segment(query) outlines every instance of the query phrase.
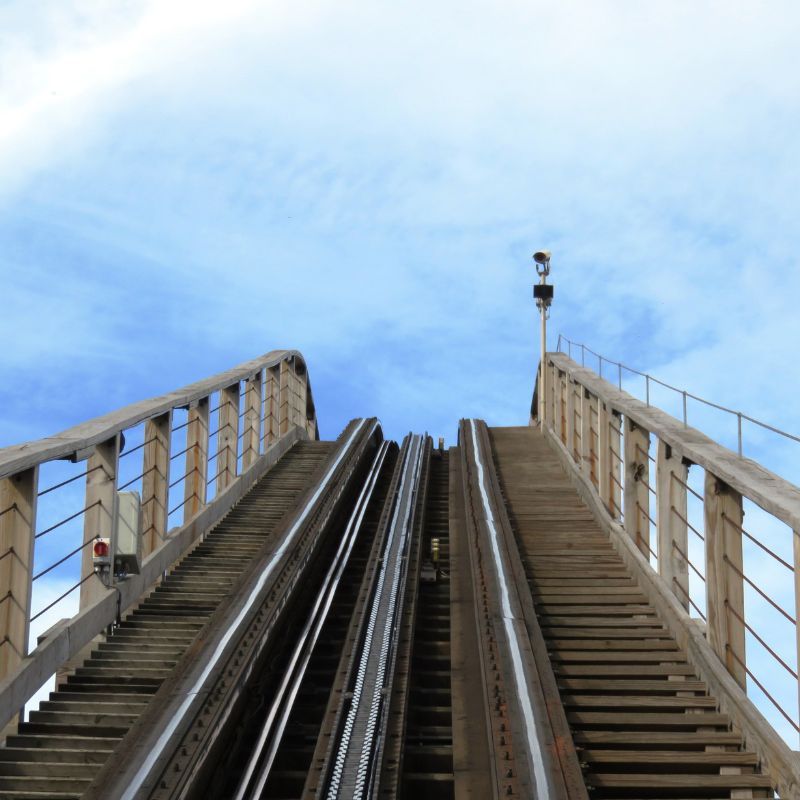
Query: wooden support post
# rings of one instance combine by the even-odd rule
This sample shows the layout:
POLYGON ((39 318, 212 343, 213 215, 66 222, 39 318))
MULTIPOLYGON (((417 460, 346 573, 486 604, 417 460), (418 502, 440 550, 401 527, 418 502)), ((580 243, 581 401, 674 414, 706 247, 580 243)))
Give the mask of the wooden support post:
POLYGON ((599 437, 599 429, 600 415, 599 410, 602 405, 602 402, 599 397, 594 397, 590 404, 590 424, 591 448, 590 452, 592 457, 591 466, 591 477, 595 488, 599 490, 599 450, 600 446, 599 437))
POLYGON ((554 365, 550 364, 549 369, 547 389, 548 393, 548 399, 547 422, 548 426, 554 431, 558 431, 557 422, 558 415, 557 412, 557 391, 558 371, 554 365))
POLYGON ((186 522, 201 510, 206 504, 208 472, 209 414, 209 397, 200 399, 195 406, 190 408, 188 414, 186 468, 187 475, 184 485, 184 522, 186 522))
MULTIPOLYGON (((85 505, 83 541, 86 545, 82 551, 80 580, 94 573, 93 552, 93 545, 88 543, 97 537, 112 538, 115 531, 117 511, 117 500, 116 483, 118 470, 119 448, 119 435, 97 445, 87 464, 88 473, 86 479, 85 505)), ((93 576, 80 586, 80 610, 84 609, 103 596, 105 588, 100 578, 93 576)))
POLYGON ((573 383, 569 376, 565 376, 566 408, 566 448, 571 457, 575 460, 575 392, 573 383))
POLYGON ((554 432, 559 439, 563 442, 565 441, 564 420, 564 416, 562 403, 563 399, 562 390, 562 376, 560 372, 554 368, 553 390, 554 394, 553 400, 554 404, 553 427, 554 432))
POLYGON ((217 442, 215 493, 217 495, 234 481, 237 473, 239 421, 240 384, 238 382, 221 390, 220 391, 217 442))
POLYGON ((688 528, 684 520, 688 519, 687 496, 686 486, 688 479, 689 468, 680 455, 673 451, 660 437, 657 442, 656 471, 658 558, 659 573, 686 611, 690 610, 688 564, 682 553, 688 557, 688 528))
POLYGON ((612 515, 616 518, 622 520, 623 511, 622 488, 623 475, 621 415, 609 408, 607 429, 609 434, 610 476, 610 504, 613 509, 612 515))
POLYGON ((246 381, 244 428, 244 434, 242 448, 242 471, 246 470, 258 458, 261 433, 262 378, 262 374, 260 370, 256 375, 246 381))
POLYGON ((743 511, 742 496, 706 470, 705 483, 704 506, 706 565, 707 617, 708 640, 712 648, 718 655, 736 681, 746 689, 745 652, 744 597, 742 538, 743 511))
POLYGON ((279 412, 279 435, 283 437, 289 430, 291 425, 290 398, 290 393, 291 389, 290 382, 291 367, 287 359, 280 363, 280 389, 279 412))
POLYGON ((172 412, 170 411, 145 421, 145 438, 141 508, 142 518, 142 557, 145 558, 162 544, 165 538, 168 522, 167 518, 168 514, 172 412))
MULTIPOLYGON (((800 530, 793 530, 793 549, 795 604, 795 618, 798 622, 795 627, 796 631, 796 644, 797 664, 800 664, 800 530)), ((798 708, 800 708, 800 681, 798 684, 798 708)))
POLYGON ((280 367, 276 366, 266 369, 265 399, 264 450, 268 449, 279 437, 280 391, 280 367))
POLYGON ((650 440, 650 434, 627 417, 625 423, 624 448, 625 478, 624 483, 624 521, 626 530, 646 557, 650 560, 650 523, 649 516, 650 500, 647 485, 649 481, 649 463, 648 456, 650 440))
POLYGON ((588 478, 593 481, 593 443, 591 430, 592 410, 592 398, 588 391, 578 384, 580 395, 581 420, 580 449, 581 466, 583 471, 588 478))
POLYGON ((0 680, 9 675, 19 664, 28 651, 29 624, 31 596, 31 584, 34 550, 38 477, 38 467, 33 467, 0 480, 0 594, 0 680))
POLYGON ((611 414, 603 401, 598 397, 598 491, 601 499, 609 513, 612 517, 617 518, 619 513, 612 505, 612 493, 613 485, 611 479, 612 459, 611 448, 611 414))
POLYGON ((300 408, 300 381, 297 370, 298 366, 297 359, 292 359, 291 368, 289 374, 290 398, 290 420, 292 425, 297 426, 304 426, 304 420, 301 419, 300 408))

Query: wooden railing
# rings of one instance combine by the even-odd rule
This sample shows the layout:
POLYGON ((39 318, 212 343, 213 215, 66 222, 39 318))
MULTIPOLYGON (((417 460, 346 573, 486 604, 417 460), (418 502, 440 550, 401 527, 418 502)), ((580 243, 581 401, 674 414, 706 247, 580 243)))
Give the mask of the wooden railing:
MULTIPOLYGON (((547 353, 544 432, 551 438, 585 497, 619 541, 628 557, 674 624, 674 632, 689 649, 736 722, 775 770, 784 797, 800 790, 794 755, 744 694, 748 692, 794 745, 798 731, 798 655, 800 651, 800 488, 651 405, 643 403, 561 353, 547 353), (768 526, 770 537, 759 536, 744 521, 745 507, 761 527, 768 526), (766 560, 776 578, 764 584, 754 572, 769 572, 760 559, 766 560), (791 655, 786 655, 786 636, 779 633, 781 623, 791 631, 791 655), (779 624, 765 624, 762 605, 776 615, 779 624), (774 671, 785 677, 781 693, 775 690, 774 671)), ((537 424, 538 403, 534 401, 532 423, 537 424)))
MULTIPOLYGON (((303 437, 318 438, 316 415, 305 361, 298 351, 274 351, 223 373, 154 399, 143 401, 40 440, 0 449, 0 682, 16 671, 27 654, 31 621, 80 590, 80 612, 87 612, 108 598, 117 582, 109 574, 103 582, 95 572, 92 546, 99 536, 115 541, 120 490, 138 491, 141 507, 141 561, 164 549, 166 555, 149 571, 156 577, 162 560, 179 556, 176 546, 164 547, 177 533, 192 527, 192 521, 214 517, 203 512, 224 494, 228 506, 240 492, 236 486, 280 439, 297 441, 299 429, 303 437), (72 563, 75 568, 80 558, 79 580, 43 609, 31 610, 34 583, 72 563), (33 565, 39 547, 48 546, 58 536, 59 554, 51 563, 33 565), (61 516, 36 525, 41 502, 60 510, 61 516), (39 485, 43 471, 58 478, 50 486, 39 485), (72 507, 66 504, 78 500, 75 489, 83 482, 83 499, 72 507)), ((141 579, 128 583, 117 592, 120 598, 145 587, 141 579)), ((105 611, 96 615, 94 635, 107 623, 105 611)), ((188 545, 196 531, 182 538, 188 545)))

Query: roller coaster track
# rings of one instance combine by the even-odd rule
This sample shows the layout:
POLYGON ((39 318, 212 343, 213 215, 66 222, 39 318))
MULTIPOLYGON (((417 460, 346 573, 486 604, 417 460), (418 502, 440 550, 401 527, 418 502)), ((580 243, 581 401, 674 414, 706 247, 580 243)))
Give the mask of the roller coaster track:
MULTIPOLYGON (((733 628, 720 650, 711 593, 704 626, 664 578, 666 554, 628 514, 647 497, 647 469, 625 464, 648 428, 710 473, 717 453, 696 436, 685 443, 679 431, 554 353, 548 424, 492 429, 480 420, 461 420, 457 445, 446 450, 426 435, 408 434, 400 445, 385 439, 377 419, 354 419, 334 442, 313 441, 290 426, 262 447, 230 485, 145 560, 140 577, 98 599, 64 629, 79 637, 83 618, 97 617, 91 641, 72 644, 51 697, 21 720, 12 719, 26 671, 47 663, 57 637, 43 642, 0 687, 9 726, 0 753, 0 798, 275 800, 398 798, 523 798, 619 800, 800 797, 800 772, 794 755, 752 703, 728 653, 738 654, 733 628), (616 426, 614 410, 625 416, 625 440, 599 435, 600 425, 616 426), (606 446, 619 455, 621 466, 599 456, 606 446), (116 591, 118 607, 109 621, 105 608, 116 591)), ((714 498, 745 485, 747 472, 734 454, 714 467, 729 488, 707 489, 706 542, 714 544, 714 498)), ((796 496, 783 484, 771 512, 791 521, 796 496)), ((682 480, 674 462, 659 448, 659 458, 682 480)), ((753 497, 761 492, 758 474, 747 486, 753 497)), ((736 563, 728 538, 722 563, 736 563)), ((709 554, 707 580, 712 583, 715 554, 709 554)), ((720 601, 738 613, 733 593, 720 601)), ((672 510, 683 508, 672 484, 672 510)), ((675 548, 681 549, 680 528, 672 528, 675 548)))

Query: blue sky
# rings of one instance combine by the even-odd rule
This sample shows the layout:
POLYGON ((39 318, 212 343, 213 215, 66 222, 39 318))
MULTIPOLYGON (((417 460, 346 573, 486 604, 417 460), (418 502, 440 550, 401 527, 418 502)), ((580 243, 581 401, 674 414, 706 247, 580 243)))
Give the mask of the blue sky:
MULTIPOLYGON (((43 436, 130 402, 194 381, 276 347, 296 347, 307 355, 323 437, 334 437, 352 416, 378 415, 393 438, 413 428, 453 441, 459 417, 484 417, 491 425, 526 423, 537 350, 530 253, 543 246, 552 249, 556 296, 550 332, 559 332, 694 392, 798 432, 796 343, 800 340, 799 198, 800 12, 795 3, 693 2, 404 2, 120 2, 39 0, 0 3, 0 273, 3 289, 0 446, 43 436)), ((754 439, 754 454, 798 479, 797 455, 754 439)), ((724 423, 702 419, 714 434, 724 423)))

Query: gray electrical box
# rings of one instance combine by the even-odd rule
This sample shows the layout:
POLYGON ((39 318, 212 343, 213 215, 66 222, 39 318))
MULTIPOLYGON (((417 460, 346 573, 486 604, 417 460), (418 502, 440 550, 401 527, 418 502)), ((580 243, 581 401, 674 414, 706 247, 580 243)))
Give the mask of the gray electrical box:
POLYGON ((123 577, 128 574, 139 574, 140 570, 142 550, 141 523, 141 501, 138 492, 118 492, 118 518, 117 533, 114 551, 114 576, 123 577))

